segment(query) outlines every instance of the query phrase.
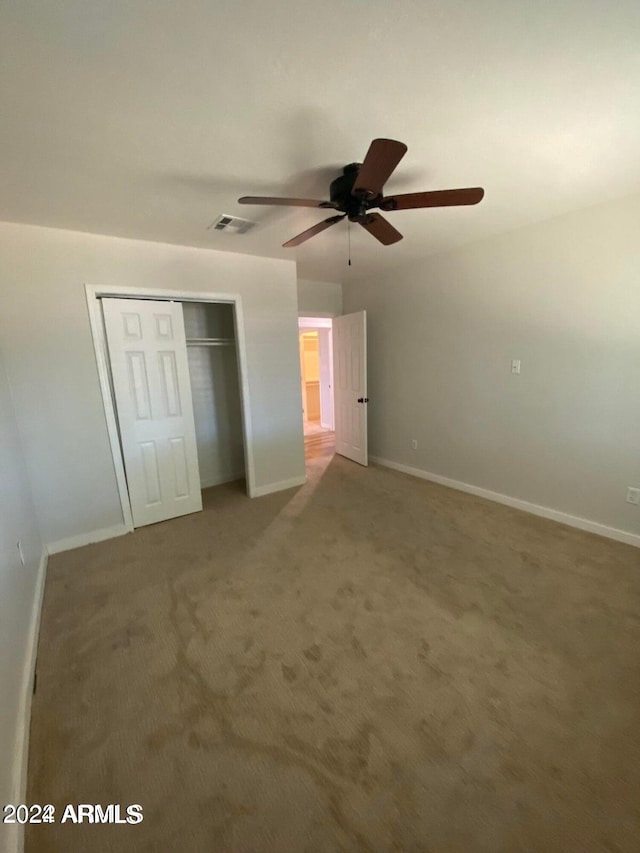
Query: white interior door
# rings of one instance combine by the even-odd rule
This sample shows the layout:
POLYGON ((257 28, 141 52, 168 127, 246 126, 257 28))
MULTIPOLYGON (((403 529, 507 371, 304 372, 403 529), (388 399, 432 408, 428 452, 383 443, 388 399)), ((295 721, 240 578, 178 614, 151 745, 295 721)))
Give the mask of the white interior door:
POLYGON ((124 462, 134 526, 138 527, 197 511, 202 509, 195 431, 182 308, 181 303, 160 301, 103 298, 102 303, 124 462))
POLYGON ((333 358, 336 452, 362 465, 368 465, 367 426, 366 318, 366 311, 333 318, 333 358))

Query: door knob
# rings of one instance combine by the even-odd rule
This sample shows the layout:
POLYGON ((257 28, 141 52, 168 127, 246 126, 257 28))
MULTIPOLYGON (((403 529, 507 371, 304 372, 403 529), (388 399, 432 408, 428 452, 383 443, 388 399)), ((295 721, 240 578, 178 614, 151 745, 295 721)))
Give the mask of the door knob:
POLYGON ((357 399, 358 404, 359 403, 367 403, 369 402, 369 398, 367 397, 361 397, 357 399))

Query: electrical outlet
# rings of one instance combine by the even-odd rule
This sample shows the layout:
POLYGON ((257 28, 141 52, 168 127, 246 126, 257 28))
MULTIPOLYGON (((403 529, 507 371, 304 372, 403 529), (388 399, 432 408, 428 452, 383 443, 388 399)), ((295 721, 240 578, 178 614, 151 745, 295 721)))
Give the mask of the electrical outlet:
POLYGON ((25 563, 25 558, 22 545, 22 541, 18 540, 17 544, 17 548, 19 555, 21 563, 24 567, 25 563))
POLYGON ((413 439, 411 442, 411 445, 413 450, 417 450, 418 446, 418 444, 417 440, 413 439))
POLYGON ((511 362, 511 373, 514 374, 520 374, 521 361, 518 359, 513 359, 511 362))
POLYGON ((628 487, 626 495, 626 501, 631 504, 638 505, 640 504, 640 488, 628 487))

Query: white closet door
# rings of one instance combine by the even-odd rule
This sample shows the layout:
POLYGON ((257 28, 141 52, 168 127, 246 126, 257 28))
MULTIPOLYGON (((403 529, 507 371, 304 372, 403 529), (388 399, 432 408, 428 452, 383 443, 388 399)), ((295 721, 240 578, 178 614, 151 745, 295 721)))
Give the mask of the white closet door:
POLYGON ((366 312, 363 311, 333 318, 333 353, 336 449, 338 453, 362 465, 368 466, 367 416, 366 323, 366 312))
POLYGON ((134 528, 201 510, 202 506, 192 402, 182 308, 181 303, 141 300, 104 298, 102 302, 124 462, 132 511, 134 528))

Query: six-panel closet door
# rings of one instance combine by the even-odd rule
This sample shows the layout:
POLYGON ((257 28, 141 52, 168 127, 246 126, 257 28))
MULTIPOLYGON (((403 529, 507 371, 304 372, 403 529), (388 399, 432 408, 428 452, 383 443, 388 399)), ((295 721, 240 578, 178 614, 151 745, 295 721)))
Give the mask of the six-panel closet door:
POLYGON ((103 298, 102 303, 123 456, 134 526, 138 527, 201 510, 202 506, 195 431, 182 305, 176 302, 103 298))

